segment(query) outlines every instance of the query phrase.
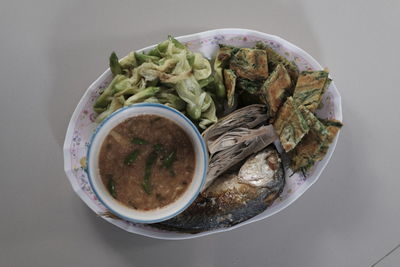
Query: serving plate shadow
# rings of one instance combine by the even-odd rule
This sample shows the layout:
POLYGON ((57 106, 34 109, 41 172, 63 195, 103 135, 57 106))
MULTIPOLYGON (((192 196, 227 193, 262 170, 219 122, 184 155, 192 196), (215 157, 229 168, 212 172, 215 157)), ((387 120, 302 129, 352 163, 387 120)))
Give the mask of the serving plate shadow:
MULTIPOLYGON (((307 178, 297 173, 289 177, 289 172, 286 177, 286 184, 282 193, 268 209, 253 218, 228 228, 219 229, 193 234, 161 230, 148 225, 108 217, 101 215, 107 211, 103 204, 99 201, 91 188, 86 171, 86 156, 91 136, 97 126, 95 119, 96 114, 91 107, 101 91, 108 85, 112 78, 111 70, 107 69, 104 73, 93 82, 85 92, 78 104, 71 118, 67 131, 63 148, 64 158, 64 168, 67 176, 75 192, 94 212, 109 222, 129 232, 160 239, 173 240, 188 239, 232 230, 250 223, 264 219, 284 209, 295 201, 317 181, 333 154, 339 135, 335 138, 323 160, 317 163, 307 178)), ((243 47, 251 47, 259 40, 269 45, 280 54, 295 62, 300 70, 319 70, 323 68, 315 59, 303 50, 291 43, 277 36, 252 30, 228 28, 212 30, 183 36, 175 38, 187 45, 192 51, 202 53, 205 57, 210 58, 216 53, 219 43, 243 47)), ((333 119, 342 121, 341 97, 333 81, 322 98, 322 108, 316 111, 319 117, 333 119)), ((152 45, 138 51, 148 51, 156 45, 152 45)))

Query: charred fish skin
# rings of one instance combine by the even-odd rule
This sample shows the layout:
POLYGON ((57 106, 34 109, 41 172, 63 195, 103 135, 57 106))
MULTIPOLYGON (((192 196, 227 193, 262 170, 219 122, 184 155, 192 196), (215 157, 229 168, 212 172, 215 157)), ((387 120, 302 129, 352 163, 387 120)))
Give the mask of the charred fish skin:
POLYGON ((252 183, 244 183, 237 173, 225 174, 216 180, 206 191, 202 193, 190 207, 176 217, 154 225, 156 227, 163 229, 181 232, 194 233, 221 228, 230 227, 247 220, 259 214, 268 208, 281 193, 285 184, 285 175, 283 166, 278 153, 272 145, 257 154, 258 155, 266 152, 271 153, 270 157, 276 157, 275 166, 275 171, 273 177, 265 183, 265 187, 254 186, 252 183))
POLYGON ((228 211, 223 212, 224 209, 220 209, 217 204, 213 203, 215 200, 205 198, 197 203, 197 207, 192 209, 184 216, 179 215, 176 217, 167 221, 160 223, 156 226, 163 229, 181 232, 195 233, 222 228, 225 228, 233 226, 249 219, 259 214, 268 208, 276 198, 280 193, 275 191, 264 190, 258 197, 247 202, 246 205, 240 205, 238 208, 228 212, 228 211), (269 196, 267 201, 265 196, 269 196))

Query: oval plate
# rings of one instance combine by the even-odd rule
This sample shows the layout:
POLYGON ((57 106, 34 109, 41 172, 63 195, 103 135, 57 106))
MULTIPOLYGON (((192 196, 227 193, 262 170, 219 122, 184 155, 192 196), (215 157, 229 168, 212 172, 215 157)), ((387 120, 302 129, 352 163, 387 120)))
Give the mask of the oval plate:
MULTIPOLYGON (((67 131, 64 146, 64 167, 68 178, 77 194, 96 214, 103 214, 106 210, 91 189, 86 172, 86 156, 90 138, 97 125, 94 121, 96 114, 92 108, 93 104, 99 93, 108 85, 112 78, 111 72, 108 68, 96 81, 91 84, 82 97, 71 118, 67 131)), ((318 70, 322 69, 320 64, 306 52, 282 38, 252 30, 240 29, 219 29, 178 37, 176 38, 187 45, 192 51, 201 53, 209 59, 216 53, 219 43, 242 47, 251 47, 258 41, 262 41, 274 48, 278 53, 295 62, 301 71, 306 70, 318 70)), ((174 240, 188 239, 235 229, 241 226, 269 217, 287 207, 303 194, 310 186, 316 182, 333 154, 339 134, 331 145, 325 158, 314 167, 307 179, 298 174, 286 178, 286 184, 283 192, 268 209, 253 218, 231 227, 193 234, 174 232, 156 229, 149 225, 134 223, 118 219, 114 219, 102 216, 107 221, 129 232, 154 238, 174 240)), ((341 97, 333 81, 322 98, 322 108, 316 111, 318 116, 324 118, 336 119, 342 121, 341 97)), ((156 45, 140 49, 139 51, 148 51, 156 45)))

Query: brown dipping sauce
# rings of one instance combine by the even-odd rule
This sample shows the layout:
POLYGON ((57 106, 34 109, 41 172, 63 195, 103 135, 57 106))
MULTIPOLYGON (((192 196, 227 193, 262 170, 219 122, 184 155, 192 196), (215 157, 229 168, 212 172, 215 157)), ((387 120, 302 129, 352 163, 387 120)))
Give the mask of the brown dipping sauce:
POLYGON ((101 148, 99 159, 99 168, 102 181, 114 198, 127 206, 140 210, 151 210, 165 206, 173 202, 185 192, 192 181, 195 167, 195 155, 193 145, 185 131, 172 121, 163 117, 154 115, 140 115, 126 120, 115 127, 107 136, 101 148))

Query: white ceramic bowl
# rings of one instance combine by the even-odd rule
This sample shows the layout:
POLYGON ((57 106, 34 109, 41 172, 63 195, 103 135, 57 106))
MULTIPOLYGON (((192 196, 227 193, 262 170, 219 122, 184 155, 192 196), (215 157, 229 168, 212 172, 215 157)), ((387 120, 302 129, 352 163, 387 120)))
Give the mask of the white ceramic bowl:
MULTIPOLYGON (((65 171, 76 193, 94 212, 100 215, 108 209, 99 201, 89 183, 85 164, 88 146, 92 134, 96 127, 95 118, 96 114, 93 110, 93 104, 101 91, 107 86, 112 79, 112 73, 108 69, 92 83, 83 95, 72 116, 67 132, 64 145, 64 159, 65 171)), ((208 58, 212 58, 218 49, 219 43, 241 47, 252 47, 257 41, 261 41, 271 46, 276 51, 290 60, 295 62, 301 71, 306 70, 319 70, 323 67, 309 54, 295 45, 277 36, 252 30, 231 28, 229 29, 218 29, 177 37, 178 40, 186 44, 192 51, 201 53, 208 58)), ((172 240, 193 238, 228 231, 267 218, 289 206, 304 193, 317 181, 332 155, 339 137, 338 135, 331 145, 327 154, 322 161, 318 162, 306 180, 302 175, 296 173, 291 176, 287 175, 285 187, 281 194, 267 210, 250 219, 231 227, 218 229, 192 234, 161 230, 150 225, 131 222, 102 216, 105 220, 129 232, 155 238, 172 240)), ((319 117, 342 120, 341 97, 333 81, 322 98, 323 107, 317 113, 319 117)), ((137 51, 148 51, 156 45, 152 45, 137 51)), ((167 36, 160 36, 160 42, 167 36)), ((128 43, 126 47, 132 46, 128 43)))
POLYGON ((189 119, 180 112, 164 105, 151 103, 141 103, 123 108, 115 112, 104 120, 97 128, 92 136, 88 151, 87 159, 88 167, 87 169, 90 185, 100 201, 114 214, 126 220, 138 223, 153 223, 163 221, 175 216, 184 210, 194 201, 198 194, 204 183, 208 165, 208 155, 204 141, 196 127, 189 119), (99 171, 99 156, 101 147, 106 137, 112 129, 127 119, 140 115, 155 115, 163 117, 173 121, 183 129, 191 140, 194 147, 195 156, 195 169, 193 179, 187 190, 175 201, 163 207, 147 211, 136 210, 125 205, 113 198, 102 181, 99 171))

